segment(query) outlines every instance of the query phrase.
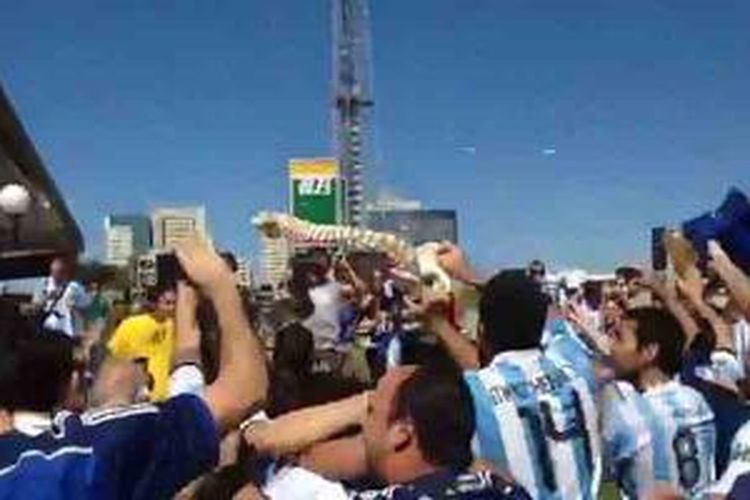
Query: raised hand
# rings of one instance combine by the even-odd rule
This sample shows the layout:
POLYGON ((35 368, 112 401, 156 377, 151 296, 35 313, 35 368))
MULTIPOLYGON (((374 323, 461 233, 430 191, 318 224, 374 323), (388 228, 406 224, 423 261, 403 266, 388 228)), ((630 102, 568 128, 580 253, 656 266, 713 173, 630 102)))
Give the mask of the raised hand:
POLYGON ((569 302, 566 307, 564 311, 564 316, 566 320, 570 323, 578 330, 586 330, 585 315, 582 305, 574 302, 569 302))
POLYGON ((200 288, 205 288, 209 289, 222 284, 233 281, 231 270, 220 256, 206 243, 198 239, 194 239, 189 241, 178 244, 176 248, 176 254, 185 272, 191 281, 200 288))
POLYGON ((462 249, 454 244, 449 242, 442 242, 438 250, 438 261, 441 267, 454 279, 468 283, 474 284, 479 281, 475 273, 471 267, 462 249))
POLYGON ((425 286, 422 290, 421 300, 418 302, 408 301, 408 313, 423 323, 426 328, 429 329, 447 318, 447 311, 450 306, 450 297, 447 293, 434 291, 425 286))
POLYGON ((199 300, 198 292, 192 285, 180 280, 177 284, 177 299, 175 324, 177 335, 178 344, 182 347, 199 347, 200 341, 200 333, 197 322, 197 311, 199 300))
POLYGON ((716 241, 710 241, 708 244, 708 250, 710 258, 709 266, 716 272, 727 286, 733 298, 743 311, 746 317, 750 318, 750 278, 738 267, 732 262, 730 258, 716 241))
POLYGON ((642 284, 651 291, 660 299, 666 302, 671 300, 677 298, 676 281, 668 279, 664 274, 651 271, 652 272, 644 273, 642 284))
POLYGON ((689 272, 684 278, 678 278, 677 282, 678 288, 683 295, 694 305, 703 304, 704 288, 703 278, 697 270, 689 272))
POLYGON ((717 241, 712 240, 708 242, 708 254, 710 258, 709 266, 715 270, 722 268, 727 268, 727 266, 734 264, 717 241))

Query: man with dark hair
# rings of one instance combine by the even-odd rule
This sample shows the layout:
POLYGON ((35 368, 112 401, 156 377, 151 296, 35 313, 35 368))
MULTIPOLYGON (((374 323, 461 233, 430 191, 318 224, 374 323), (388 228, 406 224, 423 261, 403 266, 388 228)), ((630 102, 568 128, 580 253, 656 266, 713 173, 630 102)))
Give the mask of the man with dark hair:
POLYGON ((539 284, 543 284, 546 277, 546 268, 545 264, 541 260, 535 259, 529 263, 527 269, 527 273, 530 278, 539 284))
POLYGON ((539 346, 547 317, 548 304, 538 286, 530 279, 517 272, 505 271, 496 276, 485 285, 480 301, 479 310, 482 332, 480 336, 480 362, 486 366, 497 353, 513 350, 533 349, 539 346))
POLYGON ((618 370, 618 377, 623 378, 637 385, 647 368, 654 368, 670 378, 678 372, 681 366, 685 340, 685 335, 679 324, 673 316, 664 310, 655 308, 640 308, 631 310, 625 312, 623 320, 616 330, 611 347, 612 358, 618 370), (646 360, 644 354, 653 354, 646 360), (646 352, 650 349, 655 352, 646 352))
MULTIPOLYGON (((200 397, 187 394, 174 397, 158 405, 123 405, 89 411, 81 415, 65 411, 49 416, 63 405, 74 383, 72 350, 64 337, 40 335, 20 320, 12 321, 2 317, 0 323, 0 499, 48 499, 171 498, 184 484, 210 469, 216 462, 219 452, 219 433, 235 426, 264 399, 267 388, 263 347, 246 322, 241 302, 231 275, 219 257, 201 243, 186 243, 179 248, 177 255, 189 278, 215 305, 222 330, 221 366, 216 381, 207 387, 200 397)), ((178 367, 172 375, 176 381, 184 370, 178 367)), ((186 332, 178 332, 179 339, 186 332)))
POLYGON ((439 373, 423 368, 412 367, 388 372, 380 381, 368 404, 368 414, 363 427, 366 454, 370 471, 391 484, 409 482, 422 475, 440 469, 466 470, 473 460, 470 443, 474 430, 474 414, 471 397, 467 387, 456 375, 449 373, 439 373))
POLYGON ((259 452, 277 456, 303 451, 318 442, 323 444, 303 454, 299 462, 305 468, 287 467, 277 471, 262 488, 270 498, 361 498, 376 499, 395 498, 412 499, 465 498, 477 499, 528 498, 519 487, 488 472, 470 473, 469 468, 472 462, 471 441, 474 430, 474 413, 471 394, 458 373, 437 371, 423 367, 405 366, 389 370, 372 393, 285 415, 265 424, 251 425, 243 431, 246 441, 259 452), (388 487, 382 490, 348 491, 339 483, 332 482, 312 472, 313 470, 343 479, 357 479, 363 476, 380 479, 388 487), (352 425, 362 425, 362 435, 331 442, 323 442, 352 425))
POLYGON ((22 377, 14 392, 13 401, 18 410, 13 416, 17 424, 24 413, 19 409, 48 417, 50 409, 62 406, 67 399, 72 396, 80 382, 74 358, 74 344, 72 340, 61 335, 42 335, 35 332, 31 334, 25 334, 17 338, 13 347, 17 356, 18 372, 22 377))
POLYGON ((174 319, 176 300, 176 291, 172 288, 153 289, 149 294, 149 301, 153 304, 150 312, 125 319, 117 328, 108 343, 108 349, 113 356, 125 360, 146 359, 149 373, 154 381, 154 388, 150 399, 155 402, 166 400, 169 395, 169 389, 168 385, 175 342, 174 319))
POLYGON ((650 305, 650 293, 643 284, 644 277, 643 273, 640 269, 629 266, 621 266, 615 270, 616 283, 619 291, 622 297, 627 303, 629 308, 638 308, 650 305))
POLYGON ((667 311, 654 308, 642 308, 629 311, 614 329, 610 350, 618 381, 606 387, 603 394, 602 417, 605 449, 621 491, 630 498, 644 498, 656 485, 669 485, 690 496, 702 494, 714 478, 714 458, 716 442, 713 413, 704 399, 697 391, 674 380, 680 369, 686 336, 676 319, 667 311))
MULTIPOLYGON (((558 320, 548 322, 549 301, 539 285, 525 271, 503 271, 481 286, 482 292, 479 309, 478 347, 454 328, 437 307, 428 307, 425 326, 434 333, 459 365, 466 370, 465 377, 473 397, 477 425, 475 455, 510 473, 535 498, 569 499, 596 498, 601 478, 601 454, 599 445, 597 399, 598 386, 593 367, 593 354, 573 331, 569 324, 558 320), (545 325, 550 332, 543 349, 541 344, 545 325)), ((456 279, 473 284, 480 282, 457 247, 445 247, 441 253, 441 265, 456 279)))

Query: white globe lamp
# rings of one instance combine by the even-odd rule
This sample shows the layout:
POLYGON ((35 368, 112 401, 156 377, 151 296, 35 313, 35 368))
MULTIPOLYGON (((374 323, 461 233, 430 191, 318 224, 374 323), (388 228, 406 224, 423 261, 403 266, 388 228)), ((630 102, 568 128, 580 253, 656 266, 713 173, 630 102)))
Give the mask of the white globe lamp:
POLYGON ((0 210, 11 218, 14 245, 19 243, 20 220, 30 209, 32 201, 30 192, 25 186, 15 183, 11 183, 4 186, 0 189, 0 210))
POLYGON ((19 184, 12 183, 4 186, 0 190, 0 210, 11 216, 20 216, 25 214, 29 211, 31 204, 31 196, 27 188, 19 184))

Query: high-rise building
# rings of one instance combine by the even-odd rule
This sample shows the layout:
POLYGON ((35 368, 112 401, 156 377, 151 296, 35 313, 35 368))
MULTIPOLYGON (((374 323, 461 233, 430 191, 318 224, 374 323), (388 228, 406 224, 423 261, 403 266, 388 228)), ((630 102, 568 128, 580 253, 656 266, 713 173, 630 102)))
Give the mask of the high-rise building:
POLYGON ((331 4, 333 35, 333 111, 336 149, 346 195, 344 221, 354 226, 365 225, 366 171, 372 163, 371 128, 371 113, 374 103, 372 99, 369 12, 367 0, 334 0, 331 4))
POLYGON ((237 263, 238 265, 236 275, 237 282, 240 287, 247 288, 251 288, 252 284, 252 273, 251 266, 249 260, 243 258, 239 258, 237 263))
POLYGON ((289 264, 292 250, 288 241, 286 238, 270 238, 263 234, 261 236, 262 251, 261 262, 263 283, 271 284, 275 288, 286 280, 289 268, 289 264))
POLYGON ((148 252, 151 247, 151 222, 147 215, 131 214, 117 214, 106 217, 105 222, 106 254, 106 262, 111 265, 124 266, 128 264, 133 257, 148 252))
POLYGON ((208 239, 205 207, 201 206, 188 207, 158 208, 153 211, 152 218, 154 241, 154 249, 161 250, 172 248, 175 244, 197 236, 203 238, 208 239))
POLYGON ((391 209, 377 209, 369 208, 368 213, 368 222, 371 229, 378 231, 393 233, 413 245, 418 245, 433 241, 446 241, 457 242, 458 236, 458 227, 456 210, 416 209, 405 209, 401 208, 391 209))

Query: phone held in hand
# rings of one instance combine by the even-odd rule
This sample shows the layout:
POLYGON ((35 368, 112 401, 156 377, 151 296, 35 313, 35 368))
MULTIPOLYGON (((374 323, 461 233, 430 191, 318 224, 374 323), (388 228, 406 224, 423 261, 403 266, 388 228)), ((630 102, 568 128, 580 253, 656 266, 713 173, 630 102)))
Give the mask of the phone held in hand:
POLYGON ((651 237, 651 250, 652 270, 658 272, 667 270, 668 262, 667 252, 665 246, 666 228, 662 226, 660 227, 656 227, 652 229, 651 237))
POLYGON ((186 280, 187 276, 182 267, 176 255, 172 252, 156 255, 157 286, 161 289, 166 288, 174 288, 179 280, 186 280))

